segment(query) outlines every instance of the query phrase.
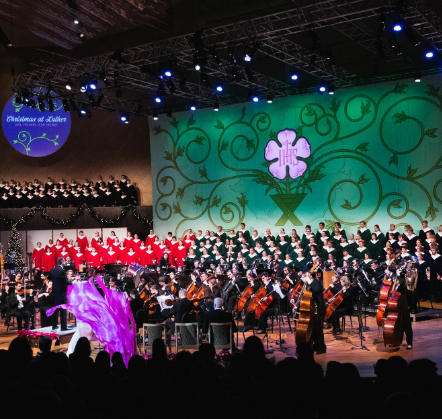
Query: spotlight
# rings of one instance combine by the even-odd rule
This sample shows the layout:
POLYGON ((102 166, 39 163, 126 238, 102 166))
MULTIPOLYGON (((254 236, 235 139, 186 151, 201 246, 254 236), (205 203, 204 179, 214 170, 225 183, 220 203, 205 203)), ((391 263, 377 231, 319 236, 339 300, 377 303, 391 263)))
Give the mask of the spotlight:
POLYGON ((47 102, 48 102, 48 108, 49 112, 53 112, 54 110, 54 103, 52 98, 49 98, 47 102))
POLYGON ((402 24, 398 23, 395 23, 393 27, 393 31, 396 32, 401 32, 403 28, 402 24))
POLYGON ((298 74, 295 73, 291 75, 291 80, 295 81, 298 80, 299 77, 298 74))
POLYGON ((81 114, 83 115, 87 114, 87 111, 85 107, 83 106, 80 111, 81 114))
POLYGON ((95 81, 91 81, 88 85, 89 90, 96 90, 97 88, 97 82, 95 81))
POLYGON ((85 34, 83 33, 79 33, 78 35, 80 39, 83 39, 85 36, 85 34))
POLYGON ((216 99, 213 103, 213 110, 215 111, 219 111, 219 101, 217 100, 216 99))
POLYGON ((45 105, 43 97, 38 97, 38 107, 41 112, 44 112, 45 110, 45 105))
POLYGON ((416 71, 414 79, 415 82, 421 82, 421 73, 420 71, 416 71))
POLYGON ((251 55, 246 53, 244 57, 244 61, 249 62, 252 60, 252 57, 250 56, 251 55))
POLYGON ((326 86, 323 84, 321 84, 319 88, 319 92, 322 93, 324 93, 326 90, 326 86))
POLYGON ((82 84, 80 87, 80 91, 83 93, 86 92, 87 88, 86 85, 82 84))
POLYGON ((129 117, 127 115, 123 114, 120 117, 120 121, 126 123, 130 122, 129 121, 129 117))
POLYGON ((245 56, 244 54, 244 59, 246 62, 250 62, 260 46, 260 42, 258 41, 254 41, 252 45, 250 47, 246 47, 245 56))
POLYGON ((335 93, 335 88, 333 84, 331 84, 333 83, 329 84, 328 89, 329 95, 334 95, 335 93))
POLYGON ((168 77, 172 77, 172 71, 170 70, 165 70, 164 72, 164 76, 168 77))
POLYGON ((80 23, 80 22, 76 17, 73 22, 75 25, 79 25, 80 23))
POLYGON ((191 105, 190 108, 191 111, 196 111, 197 107, 195 105, 191 105))
POLYGON ((154 121, 158 120, 158 115, 159 114, 155 113, 153 115, 153 120, 156 120, 154 121))
POLYGON ((162 97, 160 96, 156 96, 154 99, 155 102, 157 103, 161 103, 162 101, 162 97))
POLYGON ((269 94, 268 93, 267 99, 267 103, 271 104, 272 102, 273 104, 273 95, 269 94))
POLYGON ((222 84, 218 84, 216 87, 216 91, 221 92, 223 91, 223 86, 222 84))
POLYGON ((251 98, 252 102, 256 103, 259 102, 259 96, 257 95, 252 95, 251 98))
POLYGON ((67 81, 66 85, 66 89, 68 90, 72 90, 72 83, 69 79, 69 81, 67 81))
POLYGON ((194 68, 195 68, 196 71, 200 71, 201 69, 201 68, 200 64, 196 63, 194 68))
POLYGON ((65 112, 69 112, 69 106, 68 102, 66 98, 63 98, 62 101, 63 108, 65 112))
POLYGON ((430 59, 434 57, 434 51, 430 50, 425 53, 425 57, 428 59, 430 59))

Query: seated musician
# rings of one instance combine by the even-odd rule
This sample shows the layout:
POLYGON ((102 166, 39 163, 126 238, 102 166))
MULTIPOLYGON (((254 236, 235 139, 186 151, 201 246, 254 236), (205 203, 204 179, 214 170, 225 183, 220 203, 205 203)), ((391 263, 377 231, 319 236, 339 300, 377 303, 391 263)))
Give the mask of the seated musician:
POLYGON ((229 281, 226 285, 223 290, 223 296, 226 308, 229 313, 232 313, 237 299, 240 293, 246 286, 246 282, 242 278, 240 274, 235 270, 230 270, 227 272, 228 280, 229 281))
MULTIPOLYGON (((203 285, 204 297, 204 302, 206 307, 209 312, 213 312, 215 310, 214 303, 215 299, 220 298, 221 294, 221 283, 217 283, 217 282, 216 278, 212 278, 207 280, 207 284, 203 285)), ((201 276, 206 275, 205 273, 201 276)))
POLYGON ((333 327, 332 332, 335 335, 341 335, 342 331, 340 327, 340 318, 346 315, 351 315, 353 311, 353 293, 354 289, 351 285, 349 278, 347 276, 342 276, 339 280, 340 284, 341 292, 344 294, 344 298, 340 305, 335 309, 330 317, 330 321, 333 327))
POLYGON ((236 349, 234 341, 233 333, 237 332, 237 327, 233 318, 232 314, 227 312, 223 308, 223 302, 222 298, 216 297, 214 300, 214 310, 210 313, 205 316, 204 325, 202 331, 205 334, 207 334, 209 330, 209 325, 212 323, 232 323, 232 333, 231 338, 233 346, 233 351, 237 350, 236 349))
POLYGON ((174 331, 174 323, 182 323, 185 315, 190 313, 194 311, 200 311, 201 309, 197 306, 195 306, 194 301, 187 299, 187 292, 184 288, 179 291, 179 299, 176 301, 174 303, 168 314, 168 318, 175 317, 175 322, 168 321, 168 326, 174 331))
POLYGON ((47 316, 46 311, 54 306, 52 292, 52 281, 46 280, 46 276, 42 273, 42 278, 45 282, 45 285, 41 292, 37 295, 38 303, 40 310, 41 323, 41 327, 47 327, 52 326, 53 322, 53 316, 47 316))
MULTIPOLYGON (((22 330, 23 319, 25 329, 29 330, 29 322, 31 314, 30 311, 25 308, 25 305, 28 301, 28 296, 22 296, 18 293, 22 290, 22 283, 16 283, 14 288, 10 289, 6 300, 10 310, 9 314, 17 317, 17 322, 18 330, 22 330)), ((30 296, 33 301, 32 293, 32 289, 30 296)))

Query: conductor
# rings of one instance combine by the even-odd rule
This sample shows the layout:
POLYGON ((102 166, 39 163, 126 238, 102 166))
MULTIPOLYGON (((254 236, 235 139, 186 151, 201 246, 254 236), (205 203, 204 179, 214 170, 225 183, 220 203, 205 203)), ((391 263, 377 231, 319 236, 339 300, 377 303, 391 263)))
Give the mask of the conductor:
MULTIPOLYGON (((67 278, 66 272, 62 266, 64 260, 61 256, 57 260, 57 266, 51 269, 49 273, 49 280, 52 281, 52 290, 53 300, 54 306, 67 303, 67 286, 72 284, 67 278)), ((67 324, 66 309, 58 308, 53 315, 53 321, 52 330, 58 329, 58 316, 60 312, 60 321, 61 331, 67 331, 67 324)))

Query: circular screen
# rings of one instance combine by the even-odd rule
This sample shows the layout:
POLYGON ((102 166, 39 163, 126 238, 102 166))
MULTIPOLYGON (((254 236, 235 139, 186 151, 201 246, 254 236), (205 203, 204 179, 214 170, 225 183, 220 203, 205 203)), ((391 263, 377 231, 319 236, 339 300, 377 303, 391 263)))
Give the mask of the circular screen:
POLYGON ((40 111, 38 105, 34 107, 16 103, 14 94, 7 103, 4 109, 2 117, 2 125, 4 133, 9 142, 18 152, 31 157, 41 157, 49 155, 60 149, 66 141, 70 133, 71 123, 70 113, 64 111, 61 101, 53 99, 54 106, 52 112, 48 112, 48 105, 45 101, 45 111, 40 111))

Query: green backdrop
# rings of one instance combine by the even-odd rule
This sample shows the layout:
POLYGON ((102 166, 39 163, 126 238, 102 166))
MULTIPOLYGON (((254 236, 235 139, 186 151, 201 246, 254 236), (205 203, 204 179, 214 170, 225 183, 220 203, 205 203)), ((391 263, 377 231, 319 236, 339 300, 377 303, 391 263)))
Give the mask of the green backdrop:
POLYGON ((286 97, 269 104, 264 101, 230 106, 215 112, 211 109, 179 113, 171 117, 163 116, 157 121, 152 121, 150 135, 152 162, 154 230, 161 235, 169 231, 181 236, 185 229, 213 229, 218 225, 235 229, 244 221, 249 229, 257 228, 261 235, 268 226, 275 234, 282 225, 287 231, 294 227, 301 233, 305 224, 312 224, 316 230, 318 221, 325 220, 330 229, 335 221, 340 221, 348 232, 356 232, 360 220, 367 220, 370 229, 376 223, 385 231, 391 222, 401 225, 409 223, 419 230, 421 219, 428 219, 431 227, 436 228, 441 222, 440 207, 442 203, 441 168, 442 76, 426 77, 421 84, 408 80, 336 91, 335 96, 314 94, 286 97))

